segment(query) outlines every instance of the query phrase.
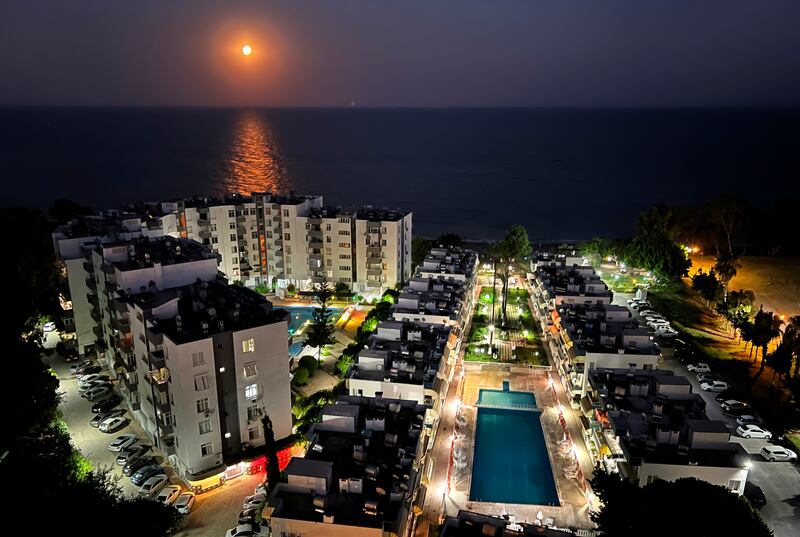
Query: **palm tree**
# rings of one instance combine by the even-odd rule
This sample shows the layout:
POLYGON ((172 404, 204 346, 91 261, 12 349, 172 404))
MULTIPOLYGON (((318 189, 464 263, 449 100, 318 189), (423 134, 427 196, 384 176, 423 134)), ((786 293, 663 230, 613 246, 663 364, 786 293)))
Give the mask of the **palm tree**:
POLYGON ((800 316, 793 316, 788 320, 783 339, 791 351, 794 361, 794 370, 793 375, 796 379, 800 374, 800 316))
POLYGON ((783 322, 780 318, 774 315, 774 312, 765 312, 762 307, 756 315, 754 322, 753 344, 756 348, 756 360, 758 356, 758 348, 762 349, 761 358, 762 356, 761 369, 765 366, 764 359, 770 342, 781 335, 780 328, 783 322))
POLYGON ((748 344, 750 344, 750 357, 752 357, 753 347, 754 323, 748 319, 741 325, 740 331, 741 340, 745 342, 745 351, 747 351, 748 344))
POLYGON ((738 257, 732 254, 723 254, 718 257, 714 266, 713 270, 717 275, 723 286, 726 301, 727 299, 727 287, 729 282, 735 277, 738 272, 738 269, 742 266, 738 259, 738 257))

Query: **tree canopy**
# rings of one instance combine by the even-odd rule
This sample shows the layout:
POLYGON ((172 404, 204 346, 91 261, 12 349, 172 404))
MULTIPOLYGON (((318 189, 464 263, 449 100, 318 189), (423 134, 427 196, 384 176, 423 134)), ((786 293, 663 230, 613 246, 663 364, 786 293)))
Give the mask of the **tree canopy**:
POLYGON ((306 344, 317 348, 317 361, 320 361, 321 350, 323 346, 333 342, 332 336, 334 332, 334 328, 331 322, 331 317, 333 312, 329 309, 329 304, 334 295, 334 289, 329 283, 324 283, 316 286, 314 290, 314 299, 318 305, 312 312, 312 322, 307 333, 306 344))
POLYGON ((593 489, 603 503, 601 510, 591 516, 602 534, 612 537, 640 537, 646 535, 652 537, 673 537, 677 535, 718 536, 743 535, 750 537, 770 537, 773 533, 745 498, 731 492, 726 488, 693 478, 684 478, 673 481, 658 480, 642 488, 614 474, 610 475, 598 468, 592 481, 593 489))
POLYGON ((627 264, 650 271, 663 278, 674 279, 687 275, 691 262, 682 248, 675 241, 676 233, 671 224, 672 215, 671 210, 660 205, 640 215, 637 225, 636 234, 625 249, 625 260, 627 264))

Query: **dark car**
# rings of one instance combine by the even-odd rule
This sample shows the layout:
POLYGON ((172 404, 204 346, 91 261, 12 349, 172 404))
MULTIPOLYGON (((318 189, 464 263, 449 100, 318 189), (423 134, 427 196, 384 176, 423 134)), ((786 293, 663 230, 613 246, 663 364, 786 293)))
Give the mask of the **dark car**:
POLYGON ((107 412, 113 409, 121 403, 121 400, 119 396, 115 394, 110 394, 110 395, 94 403, 91 409, 92 413, 102 413, 107 412))
POLYGON ((744 395, 736 390, 732 389, 728 389, 720 393, 715 396, 715 400, 720 403, 730 400, 740 400, 744 399, 744 395))
POLYGON ((121 451, 117 457, 116 462, 117 465, 123 466, 135 458, 142 457, 149 451, 150 447, 146 445, 136 444, 121 451))
POLYGON ((139 470, 155 463, 153 457, 144 455, 139 455, 141 456, 136 456, 128 460, 124 465, 122 471, 124 475, 129 476, 133 475, 139 470))
POLYGON ((239 515, 238 522, 240 525, 247 524, 256 524, 256 518, 259 512, 259 509, 254 507, 242 511, 239 515))
MULTIPOLYGON (((152 462, 151 464, 144 466, 133 472, 130 478, 133 485, 140 486, 151 477, 161 474, 166 474, 166 471, 160 466, 152 462)), ((123 473, 125 472, 125 468, 123 468, 123 473)))
POLYGON ((93 427, 99 427, 100 423, 101 423, 107 419, 117 417, 121 417, 126 413, 125 409, 115 409, 110 411, 96 414, 90 421, 90 425, 93 427))

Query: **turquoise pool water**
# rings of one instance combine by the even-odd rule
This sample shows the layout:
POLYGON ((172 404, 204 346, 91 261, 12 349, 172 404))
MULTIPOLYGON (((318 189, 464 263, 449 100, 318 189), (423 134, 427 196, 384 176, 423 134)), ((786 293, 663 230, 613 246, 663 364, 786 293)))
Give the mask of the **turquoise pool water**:
POLYGON ((481 405, 501 406, 512 408, 536 408, 536 400, 533 393, 485 389, 479 390, 479 398, 476 404, 481 405))
POLYGON ((544 505, 560 505, 541 424, 541 411, 529 409, 531 401, 535 402, 533 395, 521 392, 506 392, 495 390, 481 390, 480 399, 484 401, 491 400, 493 406, 478 408, 470 499, 474 501, 544 505), (529 405, 527 410, 514 409, 524 401, 529 405), (505 403, 512 408, 494 407, 505 403))
MULTIPOLYGON (((292 334, 306 321, 311 320, 314 307, 299 306, 297 307, 287 306, 282 308, 285 309, 290 313, 289 324, 289 333, 292 334)), ((333 322, 341 316, 342 309, 338 308, 329 308, 334 313, 330 316, 333 322)))

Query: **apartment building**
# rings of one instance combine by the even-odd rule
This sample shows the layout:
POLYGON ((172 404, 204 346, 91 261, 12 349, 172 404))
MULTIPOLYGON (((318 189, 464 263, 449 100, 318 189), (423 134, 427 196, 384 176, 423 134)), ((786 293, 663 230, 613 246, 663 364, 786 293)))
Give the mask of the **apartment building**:
POLYGON ((613 293, 590 266, 562 266, 558 264, 539 265, 531 282, 534 293, 534 303, 541 313, 546 309, 552 309, 560 305, 611 304, 613 297, 613 293))
POLYGON ((588 385, 588 372, 598 368, 624 368, 632 365, 640 369, 657 369, 661 356, 661 349, 654 340, 652 331, 637 324, 627 307, 603 304, 595 305, 569 305, 563 304, 552 311, 546 319, 547 343, 565 387, 574 400, 578 401, 584 394, 588 385))
POLYGON ((463 510, 459 510, 456 516, 447 516, 439 533, 440 537, 523 537, 528 536, 535 537, 569 537, 577 534, 569 529, 560 529, 542 525, 549 519, 537 520, 535 522, 519 521, 513 515, 495 516, 463 510))
POLYGON ((306 537, 378 537, 404 535, 409 527, 411 500, 418 484, 420 459, 428 441, 422 426, 426 409, 423 405, 412 401, 385 398, 345 397, 323 408, 321 421, 314 425, 309 436, 309 447, 305 458, 293 458, 285 470, 286 480, 276 487, 269 499, 271 533, 277 536, 302 535, 306 537))
POLYGON ((272 310, 271 304, 258 294, 240 286, 229 285, 223 278, 165 290, 153 290, 134 296, 128 303, 134 363, 125 373, 135 376, 135 383, 125 382, 126 396, 137 419, 159 448, 167 454, 174 468, 188 482, 200 480, 224 470, 226 463, 251 447, 263 446, 265 439, 260 417, 270 415, 276 439, 291 435, 291 397, 290 393, 286 310, 272 310))
POLYGON ((478 256, 474 251, 455 247, 433 247, 417 269, 417 275, 424 278, 441 279, 465 282, 474 282, 478 266, 478 256))
POLYGON ((589 438, 592 453, 604 466, 607 471, 615 472, 644 486, 658 479, 673 480, 685 477, 692 477, 725 487, 737 494, 742 494, 748 477, 749 457, 740 443, 730 442, 730 433, 724 422, 708 419, 705 413, 705 402, 699 394, 693 393, 691 384, 686 378, 673 375, 671 371, 609 368, 602 368, 589 371, 591 409, 586 414, 592 433, 589 438))
POLYGON ((466 319, 465 313, 469 310, 472 299, 471 287, 460 281, 415 277, 410 280, 400 293, 397 301, 392 307, 392 315, 395 320, 419 323, 425 325, 439 325, 462 326, 466 319))
POLYGON ((169 212, 173 208, 168 204, 149 204, 132 207, 121 211, 107 211, 97 215, 80 217, 67 224, 58 227, 52 235, 60 279, 59 285, 60 301, 64 310, 65 333, 64 338, 67 344, 75 347, 81 355, 96 353, 96 342, 103 339, 97 314, 92 315, 96 300, 96 282, 93 277, 94 266, 91 257, 91 252, 97 244, 134 240, 143 237, 157 237, 177 231, 176 218, 169 212))

